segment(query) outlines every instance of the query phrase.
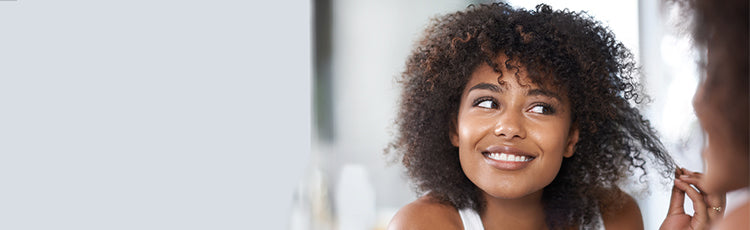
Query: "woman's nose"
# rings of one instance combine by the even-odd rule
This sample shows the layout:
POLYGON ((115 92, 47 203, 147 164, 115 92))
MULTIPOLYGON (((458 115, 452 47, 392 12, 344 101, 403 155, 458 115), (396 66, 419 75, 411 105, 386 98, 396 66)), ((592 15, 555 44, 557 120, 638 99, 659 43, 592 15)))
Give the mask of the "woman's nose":
POLYGON ((507 111, 499 115, 495 128, 494 133, 496 135, 502 137, 506 139, 520 138, 522 139, 526 137, 525 128, 524 130, 522 119, 522 115, 517 113, 507 111))

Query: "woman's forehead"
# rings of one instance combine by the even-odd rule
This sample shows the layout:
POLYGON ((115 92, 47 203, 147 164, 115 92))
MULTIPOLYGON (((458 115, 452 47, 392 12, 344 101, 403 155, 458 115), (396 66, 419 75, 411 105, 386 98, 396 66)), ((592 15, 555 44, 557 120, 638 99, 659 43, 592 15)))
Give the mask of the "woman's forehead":
POLYGON ((557 92, 562 91, 560 85, 555 84, 555 78, 554 74, 542 74, 541 71, 529 71, 524 65, 516 63, 508 63, 511 65, 509 69, 504 63, 508 59, 502 58, 498 58, 500 61, 497 66, 501 72, 497 72, 493 67, 486 63, 481 63, 472 73, 466 87, 471 87, 481 82, 496 84, 502 87, 509 87, 520 86, 526 88, 540 88, 549 91, 557 92))

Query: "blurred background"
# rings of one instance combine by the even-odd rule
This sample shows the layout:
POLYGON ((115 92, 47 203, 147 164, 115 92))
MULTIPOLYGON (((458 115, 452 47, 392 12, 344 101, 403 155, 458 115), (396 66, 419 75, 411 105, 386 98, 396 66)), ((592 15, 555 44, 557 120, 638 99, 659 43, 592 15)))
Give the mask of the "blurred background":
MULTIPOLYGON (((431 18, 464 9, 470 4, 484 3, 489 1, 421 0, 406 1, 386 0, 314 0, 314 28, 313 128, 310 169, 296 192, 291 224, 293 229, 383 229, 398 209, 416 198, 400 162, 382 153, 395 131, 393 124, 400 90, 394 79, 403 71, 405 59, 431 18)), ((512 6, 530 9, 543 2, 557 9, 567 8, 574 11, 585 11, 611 29, 619 40, 627 46, 636 56, 642 72, 641 79, 653 102, 642 106, 641 110, 658 130, 664 143, 680 165, 694 171, 702 171, 699 151, 704 140, 692 108, 691 100, 698 81, 697 60, 700 53, 693 50, 684 25, 678 24, 684 21, 672 7, 662 6, 660 1, 647 0, 635 1, 550 0, 546 1, 508 0, 512 6)), ((657 229, 666 214, 671 187, 654 173, 647 175, 649 184, 640 184, 635 180, 621 182, 623 188, 637 199, 642 210, 646 229, 657 229)), ((687 203, 686 210, 692 212, 691 204, 687 203)))
MULTIPOLYGON (((180 0, 123 1, 69 0, 0 0, 0 201, 0 229, 383 229, 397 209, 417 198, 397 159, 390 159, 382 152, 391 139, 400 88, 395 82, 413 45, 431 18, 459 10, 483 1, 435 0, 294 0, 290 1, 180 0)), ((513 0, 509 4, 530 9, 542 1, 557 9, 584 10, 611 28, 619 39, 635 53, 643 69, 642 81, 654 101, 642 110, 659 131, 668 149, 684 167, 701 172, 699 152, 703 139, 690 104, 698 80, 694 58, 699 56, 675 24, 682 21, 675 12, 662 8, 657 0, 624 1, 564 0, 534 1, 513 0)), ((625 187, 640 203, 647 229, 656 229, 665 215, 670 190, 653 177, 647 191, 643 185, 625 187)))

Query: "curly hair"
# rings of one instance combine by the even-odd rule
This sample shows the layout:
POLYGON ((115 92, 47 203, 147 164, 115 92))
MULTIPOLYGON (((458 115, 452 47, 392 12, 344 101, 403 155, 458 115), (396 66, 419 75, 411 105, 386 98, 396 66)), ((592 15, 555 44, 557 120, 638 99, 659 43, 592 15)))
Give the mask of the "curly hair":
POLYGON ((398 154, 415 186, 418 193, 429 193, 436 198, 459 209, 472 208, 481 212, 485 204, 479 188, 470 181, 461 169, 458 150, 449 140, 451 122, 456 119, 463 90, 472 73, 479 65, 486 63, 500 73, 498 66, 504 64, 508 69, 526 67, 530 80, 537 85, 552 85, 564 90, 571 102, 573 122, 581 131, 574 156, 564 159, 557 177, 543 190, 543 200, 547 224, 553 229, 596 224, 600 207, 607 207, 617 203, 616 182, 639 170, 646 174, 644 166, 648 159, 655 159, 665 177, 673 176, 674 163, 658 139, 654 130, 634 106, 647 99, 641 92, 641 87, 637 82, 637 69, 632 55, 605 26, 584 13, 565 10, 553 10, 547 5, 538 5, 534 10, 516 9, 504 3, 470 5, 465 11, 453 13, 434 19, 407 60, 405 69, 399 81, 403 88, 396 122, 397 134, 387 152, 398 154), (495 63, 496 58, 502 54, 509 58, 505 63, 495 63))

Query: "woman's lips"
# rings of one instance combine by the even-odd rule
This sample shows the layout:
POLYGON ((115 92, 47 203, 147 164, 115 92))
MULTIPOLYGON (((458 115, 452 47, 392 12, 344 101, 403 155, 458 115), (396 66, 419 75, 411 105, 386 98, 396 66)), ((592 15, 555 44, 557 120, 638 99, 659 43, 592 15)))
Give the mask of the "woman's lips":
POLYGON ((498 169, 510 171, 515 170, 519 170, 524 168, 530 164, 536 157, 534 154, 527 153, 515 148, 507 146, 492 146, 482 152, 485 162, 498 169))
POLYGON ((518 155, 503 153, 483 153, 485 156, 491 159, 501 161, 522 162, 524 162, 529 161, 533 159, 533 157, 524 156, 522 155, 518 155))

